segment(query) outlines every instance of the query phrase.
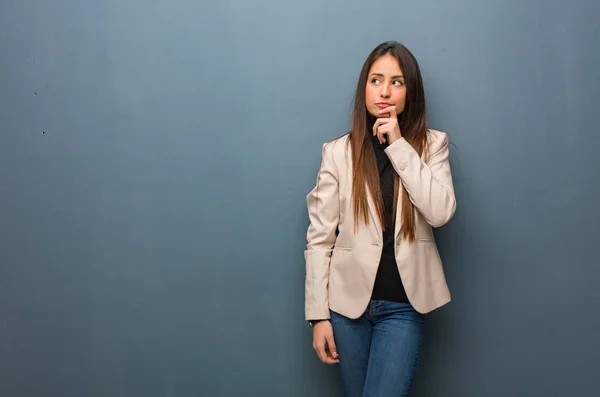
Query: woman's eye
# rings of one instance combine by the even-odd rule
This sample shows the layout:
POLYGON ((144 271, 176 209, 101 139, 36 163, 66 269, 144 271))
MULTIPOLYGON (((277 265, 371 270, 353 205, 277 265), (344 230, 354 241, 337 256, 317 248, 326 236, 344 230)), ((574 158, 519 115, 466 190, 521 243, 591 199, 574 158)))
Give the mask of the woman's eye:
POLYGON ((404 85, 405 84, 401 81, 394 81, 394 85, 400 87, 404 85))
POLYGON ((373 84, 379 84, 379 80, 377 79, 372 79, 371 82, 373 84))

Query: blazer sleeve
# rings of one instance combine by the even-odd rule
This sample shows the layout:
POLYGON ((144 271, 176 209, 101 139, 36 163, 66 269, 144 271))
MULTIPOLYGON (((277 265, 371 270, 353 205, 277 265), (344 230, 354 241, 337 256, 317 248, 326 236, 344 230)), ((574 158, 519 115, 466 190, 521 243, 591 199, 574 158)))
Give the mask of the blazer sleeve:
POLYGON ((307 231, 307 245, 304 254, 306 268, 305 291, 305 320, 330 319, 328 296, 329 266, 333 247, 335 243, 339 217, 339 194, 338 173, 334 163, 333 155, 330 144, 323 144, 321 163, 317 178, 317 184, 308 195, 306 200, 310 224, 307 231))
POLYGON ((439 227, 449 222, 456 210, 456 202, 449 160, 448 135, 443 132, 436 131, 436 136, 429 142, 430 158, 426 164, 416 151, 405 139, 401 138, 386 148, 386 152, 394 168, 399 175, 404 187, 407 191, 411 201, 432 227, 439 227))

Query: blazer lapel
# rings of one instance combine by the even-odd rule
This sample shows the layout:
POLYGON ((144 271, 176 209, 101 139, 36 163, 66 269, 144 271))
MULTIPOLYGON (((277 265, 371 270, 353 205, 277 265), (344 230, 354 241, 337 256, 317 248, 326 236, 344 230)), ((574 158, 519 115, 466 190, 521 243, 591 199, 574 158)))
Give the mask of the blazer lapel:
MULTIPOLYGON (((396 205, 395 231, 395 237, 396 241, 400 239, 401 238, 400 233, 400 232, 402 225, 402 190, 400 185, 399 190, 398 197, 396 205)), ((400 184, 402 184, 402 181, 399 181, 400 184)))
POLYGON ((372 220, 370 224, 373 229, 373 232, 378 236, 378 240, 382 242, 383 236, 383 229, 373 201, 371 193, 367 191, 367 198, 369 210, 372 220))
MULTIPOLYGON (((369 209, 370 216, 372 221, 368 225, 372 234, 377 237, 378 241, 382 243, 383 237, 383 232, 381 224, 375 208, 374 202, 370 193, 367 188, 367 201, 369 209)), ((353 177, 352 169, 351 165, 348 169, 348 173, 347 177, 349 182, 347 186, 351 189, 353 177)), ((352 157, 351 152, 349 149, 349 143, 346 147, 346 154, 347 164, 352 164, 352 157)), ((351 197, 352 193, 350 189, 349 196, 351 197)))

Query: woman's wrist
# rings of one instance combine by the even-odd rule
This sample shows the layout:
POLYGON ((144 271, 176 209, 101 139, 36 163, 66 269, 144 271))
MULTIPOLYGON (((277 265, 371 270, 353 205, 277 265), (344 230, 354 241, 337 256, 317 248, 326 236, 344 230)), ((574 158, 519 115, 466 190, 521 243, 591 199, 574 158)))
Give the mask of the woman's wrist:
POLYGON ((328 321, 325 319, 319 319, 315 320, 308 320, 309 325, 312 327, 318 323, 324 321, 328 321))

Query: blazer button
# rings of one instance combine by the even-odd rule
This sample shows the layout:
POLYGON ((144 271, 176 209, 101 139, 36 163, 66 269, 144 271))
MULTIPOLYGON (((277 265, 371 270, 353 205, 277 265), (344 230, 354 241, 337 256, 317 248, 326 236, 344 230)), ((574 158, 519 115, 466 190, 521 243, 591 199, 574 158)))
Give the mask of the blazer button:
POLYGON ((403 163, 399 165, 399 169, 402 171, 404 171, 405 170, 407 165, 406 163, 403 163))

